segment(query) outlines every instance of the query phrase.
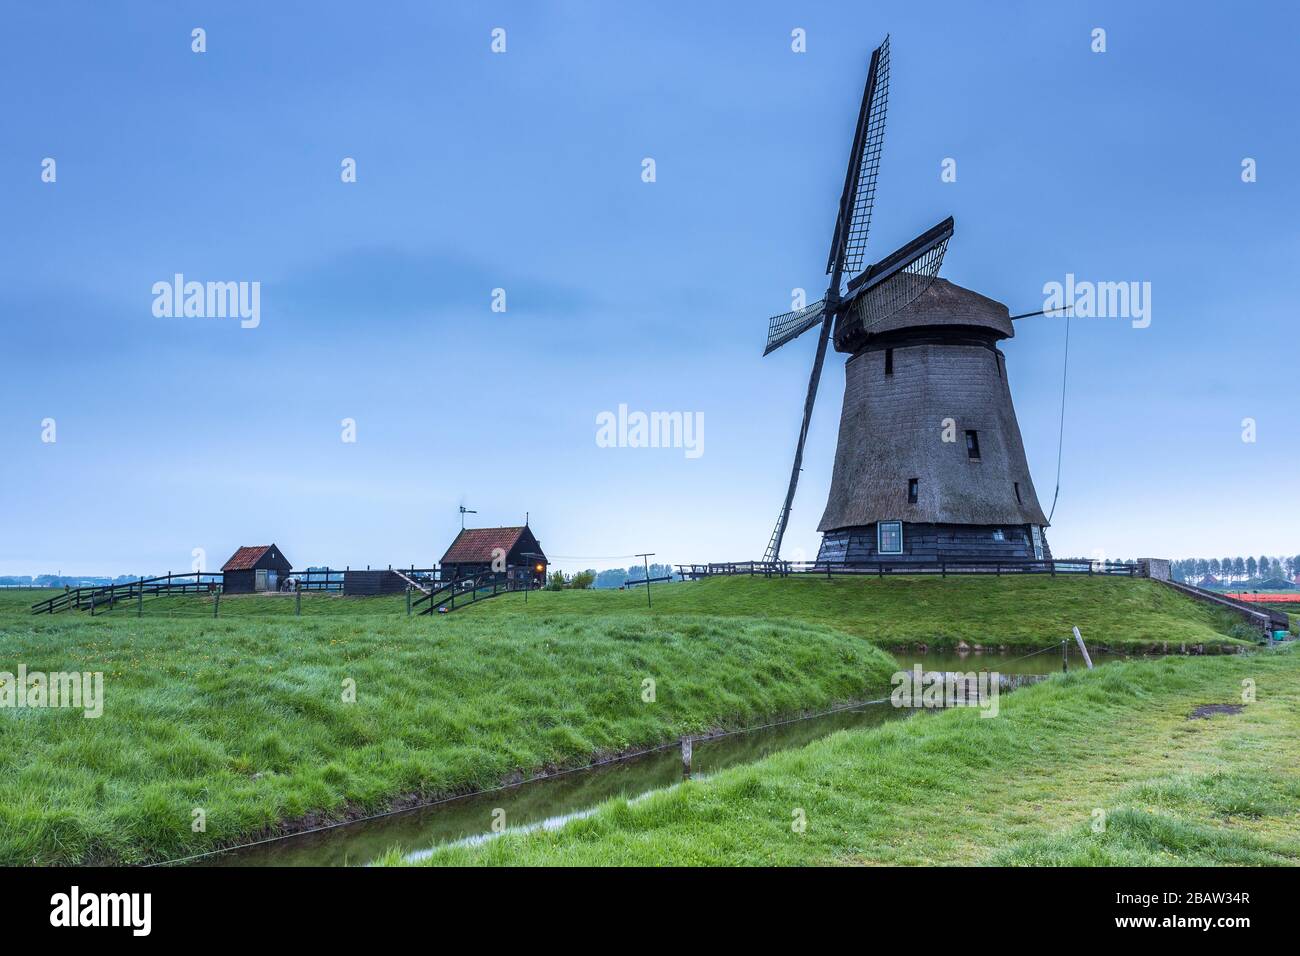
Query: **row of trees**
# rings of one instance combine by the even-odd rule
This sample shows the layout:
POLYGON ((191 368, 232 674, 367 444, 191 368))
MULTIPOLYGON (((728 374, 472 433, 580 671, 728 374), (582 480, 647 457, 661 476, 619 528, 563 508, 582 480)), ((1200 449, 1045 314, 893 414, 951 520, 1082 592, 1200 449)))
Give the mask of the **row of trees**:
MULTIPOLYGON (((638 581, 646 579, 646 570, 643 564, 623 569, 609 569, 598 572, 592 568, 567 576, 557 570, 548 576, 547 588, 553 590, 565 588, 584 589, 594 587, 598 589, 610 589, 622 587, 629 581, 638 581)), ((672 577, 675 581, 680 578, 669 564, 649 564, 650 578, 672 577)))
POLYGON ((1175 580, 1194 584, 1211 576, 1224 583, 1246 585, 1273 582, 1294 583, 1296 575, 1300 575, 1300 555, 1288 557, 1257 557, 1192 558, 1172 561, 1171 572, 1175 580))
POLYGON ((95 585, 122 584, 138 580, 138 575, 120 575, 116 577, 100 576, 62 576, 55 574, 43 574, 34 576, 26 575, 0 576, 0 586, 15 587, 60 587, 69 586, 73 587, 95 585))

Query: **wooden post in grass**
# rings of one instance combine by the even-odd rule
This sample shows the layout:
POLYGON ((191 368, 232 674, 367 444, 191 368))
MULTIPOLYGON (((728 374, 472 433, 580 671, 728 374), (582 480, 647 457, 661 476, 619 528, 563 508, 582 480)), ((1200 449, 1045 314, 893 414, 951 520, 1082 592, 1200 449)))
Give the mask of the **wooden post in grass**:
POLYGON ((691 776, 691 771, 693 752, 693 739, 689 736, 683 736, 681 739, 681 753, 683 777, 688 780, 691 776))
POLYGON ((137 616, 142 618, 143 608, 143 578, 141 575, 137 581, 137 616))
POLYGON ((300 578, 295 581, 295 612, 296 616, 301 616, 301 580, 300 578))
POLYGON ((1063 672, 1068 672, 1068 642, 1063 640, 1061 643, 1062 651, 1062 658, 1063 672))
POLYGON ((1073 633, 1083 657, 1086 665, 1089 670, 1094 668, 1087 649, 1077 626, 1073 628, 1073 633))
MULTIPOLYGON (((651 609, 651 598, 650 591, 651 587, 650 578, 650 573, 648 567, 648 556, 654 556, 655 553, 641 553, 635 556, 641 556, 643 559, 645 570, 647 601, 647 607, 651 609)), ((753 572, 753 565, 751 561, 751 577, 753 572)))
POLYGON ((410 585, 408 584, 406 588, 406 612, 408 617, 412 616, 412 598, 410 585))
POLYGON ((219 591, 214 592, 214 612, 213 617, 215 618, 219 617, 219 607, 221 592, 219 591))

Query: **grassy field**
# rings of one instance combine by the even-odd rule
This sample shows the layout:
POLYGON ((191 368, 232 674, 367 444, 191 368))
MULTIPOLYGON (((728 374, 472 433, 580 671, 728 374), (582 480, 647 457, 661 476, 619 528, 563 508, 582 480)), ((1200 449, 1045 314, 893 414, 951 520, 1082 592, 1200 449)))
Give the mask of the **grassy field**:
POLYGON ((298 619, 292 597, 229 597, 214 620, 210 597, 147 599, 140 619, 131 603, 90 619, 85 612, 33 617, 26 607, 51 592, 0 592, 0 670, 104 672, 105 716, 89 720, 70 710, 0 709, 0 863, 157 860, 172 858, 266 833, 477 787, 718 727, 732 727, 862 696, 886 685, 895 664, 880 648, 920 645, 1037 648, 1058 642, 1077 624, 1092 645, 1128 649, 1237 648, 1230 619, 1150 582, 1121 579, 980 578, 956 579, 713 580, 656 587, 647 612, 644 591, 552 592, 505 596, 451 615, 407 619, 402 598, 356 599, 307 594, 298 619), (198 807, 206 812, 206 831, 193 833, 190 815, 198 807), (646 678, 656 681, 654 704, 641 701, 646 678), (345 680, 355 681, 356 703, 342 701, 345 680))
MULTIPOLYGON (((886 648, 925 646, 934 649, 952 648, 962 642, 992 648, 1038 648, 1071 636, 1071 626, 1078 626, 1090 645, 1126 650, 1177 652, 1184 647, 1226 648, 1247 643, 1230 636, 1250 633, 1237 627, 1239 618, 1195 601, 1156 583, 1144 580, 1061 575, 1055 578, 1044 576, 947 578, 912 576, 885 578, 716 578, 654 587, 652 611, 646 612, 644 587, 623 591, 574 591, 544 592, 530 596, 529 614, 556 617, 602 613, 652 614, 705 613, 716 616, 792 619, 829 626, 886 648)), ((524 611, 515 595, 466 610, 467 615, 507 617, 524 611)))
POLYGON ((423 861, 426 865, 648 865, 937 864, 1154 865, 1300 864, 1300 653, 1290 648, 1233 657, 1183 658, 1113 664, 1097 670, 1062 675, 1002 698, 1000 716, 986 720, 970 709, 927 714, 872 730, 852 731, 703 780, 691 781, 632 804, 619 800, 556 831, 506 835, 474 847, 450 847, 423 861), (1241 704, 1244 679, 1253 681, 1258 698, 1237 713, 1192 718, 1202 704, 1241 704), (800 833, 793 824, 801 814, 807 825, 800 833))
MULTIPOLYGON (((231 842, 293 820, 313 821, 392 806, 395 800, 485 786, 540 768, 584 764, 591 757, 852 699, 886 685, 895 665, 884 652, 841 632, 818 625, 680 614, 647 617, 610 614, 500 618, 469 614, 407 619, 390 600, 312 599, 315 616, 251 615, 254 598, 222 601, 222 617, 110 614, 91 618, 82 612, 33 617, 26 610, 37 594, 0 592, 0 671, 103 671, 104 716, 88 720, 77 710, 0 708, 0 864, 142 861, 171 858, 231 842), (206 832, 191 832, 193 809, 206 812, 206 832), (355 681, 356 703, 343 702, 344 680, 355 681), (655 702, 642 701, 645 679, 655 680, 655 702)), ((196 608, 200 599, 176 599, 196 608)))

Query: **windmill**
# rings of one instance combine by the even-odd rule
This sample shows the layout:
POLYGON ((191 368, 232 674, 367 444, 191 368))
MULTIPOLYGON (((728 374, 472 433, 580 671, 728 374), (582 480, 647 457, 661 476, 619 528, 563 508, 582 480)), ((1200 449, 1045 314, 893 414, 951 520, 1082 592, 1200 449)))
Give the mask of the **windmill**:
POLYGON ((830 499, 818 529, 825 533, 818 561, 847 561, 892 554, 1042 556, 1044 519, 1032 486, 997 341, 1014 335, 1008 310, 991 299, 936 278, 955 227, 951 216, 864 269, 885 128, 889 79, 889 37, 871 55, 827 262, 828 289, 819 302, 770 318, 765 356, 816 327, 820 329, 787 491, 764 560, 777 562, 796 491, 807 437, 828 344, 851 356, 846 363, 846 389, 830 499), (913 375, 906 385, 893 380, 895 350, 913 375), (958 461, 956 431, 965 431, 965 457, 958 461), (938 422, 952 420, 951 434, 938 435, 938 422), (937 395, 943 395, 952 408, 932 407, 937 395), (984 464, 989 466, 972 473, 960 462, 984 464))

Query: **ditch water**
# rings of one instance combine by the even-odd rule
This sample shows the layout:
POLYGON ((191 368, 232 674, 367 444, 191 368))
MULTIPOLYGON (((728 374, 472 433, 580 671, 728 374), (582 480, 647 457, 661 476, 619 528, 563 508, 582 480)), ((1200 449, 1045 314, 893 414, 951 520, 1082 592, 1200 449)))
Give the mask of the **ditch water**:
MULTIPOLYGON (((683 757, 676 742, 663 749, 593 767, 317 831, 285 837, 204 857, 194 863, 209 866, 338 866, 367 864, 395 847, 414 860, 426 855, 434 848, 457 842, 491 839, 493 820, 503 818, 511 831, 555 827, 589 813, 606 800, 617 798, 633 799, 681 782, 683 757)), ((779 751, 798 748, 843 729, 867 728, 910 716, 915 711, 894 707, 887 701, 693 742, 692 777, 697 778, 753 762, 779 751)), ((1010 678, 1003 685, 1014 687, 1062 670, 1061 652, 1056 649, 1020 659, 1011 654, 895 653, 901 669, 909 670, 918 663, 927 671, 997 671, 1010 678)), ((1123 655, 1093 653, 1094 664, 1118 659, 1123 655)), ((1071 647, 1069 668, 1084 667, 1077 650, 1071 647)), ((875 696, 888 697, 888 687, 875 696)))

